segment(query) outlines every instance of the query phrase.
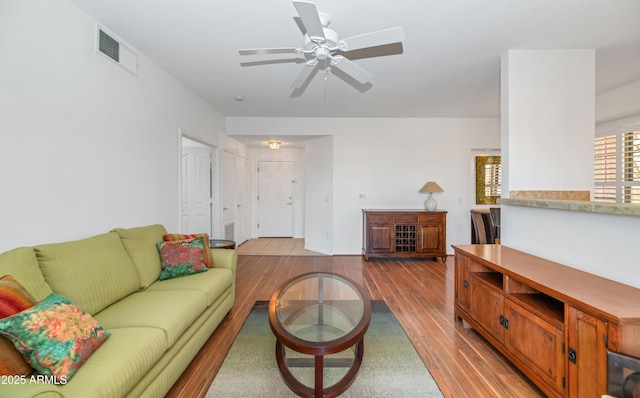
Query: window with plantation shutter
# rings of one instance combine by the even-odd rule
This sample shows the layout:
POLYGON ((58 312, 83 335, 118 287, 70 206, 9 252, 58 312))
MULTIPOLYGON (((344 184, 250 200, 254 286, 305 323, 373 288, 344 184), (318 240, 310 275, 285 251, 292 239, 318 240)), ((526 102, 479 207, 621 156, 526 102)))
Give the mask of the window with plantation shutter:
POLYGON ((501 195, 501 156, 476 156, 475 160, 476 164, 476 204, 496 204, 498 199, 501 195))
POLYGON ((624 133, 595 138, 594 151, 594 200, 596 201, 640 204, 640 131, 632 131, 624 133))
POLYGON ((617 158, 617 138, 616 135, 595 138, 594 163, 594 178, 595 180, 594 195, 594 201, 616 202, 617 158))
POLYGON ((632 132, 623 133, 623 152, 622 156, 623 166, 623 182, 622 203, 640 203, 640 131, 634 131, 632 132))
POLYGON ((501 197, 501 164, 499 163, 497 164, 489 164, 485 165, 485 196, 494 196, 501 197))

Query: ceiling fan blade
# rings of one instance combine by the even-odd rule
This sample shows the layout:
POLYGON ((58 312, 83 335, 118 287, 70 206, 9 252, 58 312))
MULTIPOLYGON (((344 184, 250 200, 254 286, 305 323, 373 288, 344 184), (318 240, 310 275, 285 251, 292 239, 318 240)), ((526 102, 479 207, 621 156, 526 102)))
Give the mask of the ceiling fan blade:
POLYGON ((306 81, 316 68, 317 64, 308 61, 300 71, 292 83, 291 88, 295 90, 300 88, 304 85, 306 81))
POLYGON ((243 49, 239 50, 239 55, 256 55, 275 54, 292 53, 296 53, 298 49, 296 48, 263 48, 259 49, 243 49))
POLYGON ((293 3, 303 23, 308 35, 312 39, 319 39, 324 40, 325 38, 324 32, 318 11, 315 4, 310 2, 294 1, 293 3))
POLYGON ((353 62, 346 58, 342 56, 335 56, 332 60, 331 65, 336 68, 340 70, 362 84, 365 84, 369 82, 373 79, 373 75, 353 62))
POLYGON ((401 42, 405 39, 403 28, 400 26, 395 27, 359 35, 340 40, 340 50, 344 51, 348 51, 377 46, 401 42))
POLYGON ((300 58, 287 58, 283 59, 270 59, 257 61, 243 62, 240 63, 240 66, 245 67, 249 67, 267 65, 271 65, 289 63, 295 63, 297 64, 306 62, 305 60, 300 58))

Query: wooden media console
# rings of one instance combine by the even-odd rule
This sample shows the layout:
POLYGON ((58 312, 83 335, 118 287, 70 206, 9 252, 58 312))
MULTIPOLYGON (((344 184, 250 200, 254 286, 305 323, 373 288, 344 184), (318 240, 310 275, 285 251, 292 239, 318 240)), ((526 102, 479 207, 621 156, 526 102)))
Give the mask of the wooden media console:
POLYGON ((551 397, 599 397, 607 393, 607 355, 609 351, 640 358, 640 289, 600 277, 500 245, 455 245, 455 320, 464 320, 514 364, 546 394, 551 397))

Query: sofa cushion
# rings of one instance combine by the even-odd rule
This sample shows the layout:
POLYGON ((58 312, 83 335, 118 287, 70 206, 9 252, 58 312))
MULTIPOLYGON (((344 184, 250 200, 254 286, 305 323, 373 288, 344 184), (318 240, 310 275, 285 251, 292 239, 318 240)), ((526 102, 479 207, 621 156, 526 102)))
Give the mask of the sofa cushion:
POLYGON ((0 333, 12 342, 31 366, 45 375, 54 376, 56 380, 65 383, 71 379, 75 373, 96 349, 109 337, 110 333, 100 326, 97 321, 81 309, 75 306, 66 298, 53 292, 41 302, 32 307, 12 316, 0 320, 0 333))
MULTIPOLYGON (((17 280, 10 275, 0 276, 0 319, 2 319, 16 314, 35 305, 36 301, 17 280)), ((27 375, 31 373, 32 369, 12 343, 3 336, 0 336, 0 375, 27 375)))
POLYGON ((140 288, 144 289, 157 280, 161 272, 161 264, 156 245, 157 241, 162 241, 162 236, 167 233, 166 229, 160 224, 151 225, 127 229, 123 228, 117 228, 111 231, 118 233, 127 252, 132 260, 138 274, 140 282, 140 288))
POLYGON ((233 274, 230 269, 218 268, 208 269, 208 272, 195 275, 191 275, 167 280, 159 281, 150 286, 146 291, 148 292, 155 291, 178 290, 197 290, 205 293, 207 297, 207 306, 211 305, 228 289, 232 286, 233 280, 233 274))
POLYGON ((190 239, 173 241, 165 241, 157 242, 157 245, 161 260, 162 271, 158 280, 163 280, 204 272, 208 270, 204 263, 204 237, 198 237, 190 239))
POLYGON ((51 288, 46 282, 39 268, 38 263, 34 249, 30 247, 22 247, 0 254, 0 275, 11 275, 26 288, 27 291, 37 300, 41 300, 48 296, 52 292, 51 288))
POLYGON ((114 302, 138 290, 139 284, 137 273, 119 238, 118 233, 108 233, 85 239, 60 243, 42 245, 35 247, 40 268, 47 282, 55 292, 59 293, 68 298, 76 305, 93 315, 114 302))
POLYGON ((180 336, 202 313, 206 309, 207 297, 202 291, 190 290, 174 291, 145 291, 135 293, 115 303, 95 316, 99 323, 108 329, 130 327, 153 327, 163 330, 166 338, 166 346, 172 346, 180 336))
POLYGON ((163 235, 163 240, 168 241, 185 240, 200 237, 204 237, 204 258, 203 258, 206 268, 214 268, 215 266, 212 255, 210 249, 210 239, 208 233, 203 233, 199 234, 167 234, 163 235))
POLYGON ((104 398, 123 397, 127 396, 163 356, 167 348, 163 331, 155 328, 124 328, 110 330, 111 336, 85 363, 74 376, 73 381, 65 385, 44 381, 32 383, 29 377, 25 385, 15 384, 0 385, 0 397, 81 397, 104 398))

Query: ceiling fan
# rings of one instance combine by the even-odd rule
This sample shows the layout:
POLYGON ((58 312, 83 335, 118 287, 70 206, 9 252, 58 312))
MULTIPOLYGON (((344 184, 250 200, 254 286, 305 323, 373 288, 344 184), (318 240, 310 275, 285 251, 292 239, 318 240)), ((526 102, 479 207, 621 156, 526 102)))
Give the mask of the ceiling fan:
POLYGON ((396 43, 401 43, 404 39, 403 27, 399 26, 363 34, 340 40, 338 33, 328 27, 331 21, 329 14, 318 12, 315 3, 303 1, 294 1, 293 4, 297 11, 305 31, 303 47, 277 48, 245 49, 238 50, 240 55, 257 55, 294 53, 305 58, 305 65, 292 82, 291 88, 295 90, 303 87, 308 79, 317 68, 324 67, 328 73, 332 67, 337 69, 349 76, 361 84, 369 83, 372 79, 373 75, 343 55, 350 51, 396 43))

